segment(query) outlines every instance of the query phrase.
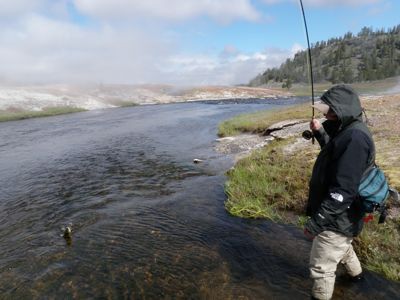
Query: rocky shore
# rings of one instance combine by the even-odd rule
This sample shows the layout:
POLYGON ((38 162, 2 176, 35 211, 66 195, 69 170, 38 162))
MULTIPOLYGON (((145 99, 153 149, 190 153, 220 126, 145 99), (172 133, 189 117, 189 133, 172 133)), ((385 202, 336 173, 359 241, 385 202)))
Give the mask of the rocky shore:
POLYGON ((277 139, 280 140, 284 140, 290 138, 295 138, 295 142, 285 147, 286 151, 290 152, 299 150, 309 144, 310 142, 301 137, 302 131, 309 129, 309 122, 303 119, 299 119, 297 120, 287 120, 276 123, 266 128, 264 134, 249 134, 247 133, 236 136, 220 138, 216 140, 217 143, 215 147, 216 151, 227 154, 235 154, 235 160, 237 161, 250 154, 253 150, 261 148, 268 145, 271 142, 277 139))

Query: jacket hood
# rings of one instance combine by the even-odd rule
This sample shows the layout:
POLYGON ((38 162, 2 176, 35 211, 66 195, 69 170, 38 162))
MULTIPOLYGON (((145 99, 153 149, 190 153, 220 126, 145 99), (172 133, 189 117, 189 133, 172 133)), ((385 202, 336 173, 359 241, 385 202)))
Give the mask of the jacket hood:
POLYGON ((350 86, 344 85, 336 85, 327 91, 321 96, 321 100, 329 106, 336 114, 341 122, 343 128, 357 120, 362 122, 362 109, 360 101, 358 96, 354 90, 350 86))

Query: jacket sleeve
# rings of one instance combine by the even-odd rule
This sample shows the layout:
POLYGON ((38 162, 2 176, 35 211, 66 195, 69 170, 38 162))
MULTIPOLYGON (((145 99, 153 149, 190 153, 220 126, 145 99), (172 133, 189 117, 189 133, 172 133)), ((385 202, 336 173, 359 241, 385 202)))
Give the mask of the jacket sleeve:
POLYGON ((313 231, 322 231, 322 227, 325 227, 334 222, 337 217, 349 208, 353 201, 358 198, 358 189, 363 173, 367 166, 371 148, 368 136, 359 130, 353 130, 337 143, 334 148, 331 166, 331 170, 327 170, 330 183, 327 194, 323 198, 320 208, 314 216, 312 222, 317 228, 313 231))
POLYGON ((325 131, 323 127, 321 127, 318 131, 314 131, 314 136, 317 140, 321 148, 323 148, 329 141, 329 136, 325 131))

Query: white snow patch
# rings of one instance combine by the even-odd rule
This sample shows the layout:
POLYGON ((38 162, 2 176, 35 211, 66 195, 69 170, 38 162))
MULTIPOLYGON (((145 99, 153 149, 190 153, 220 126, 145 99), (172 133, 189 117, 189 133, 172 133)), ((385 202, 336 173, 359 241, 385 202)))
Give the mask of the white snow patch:
POLYGON ((63 94, 61 88, 58 94, 44 91, 38 91, 34 89, 13 87, 5 88, 4 87, 0 89, 0 110, 17 110, 40 111, 47 107, 65 107, 65 106, 85 109, 90 110, 114 107, 113 105, 102 102, 92 96, 86 95, 79 96, 79 95, 74 96, 74 95, 63 94))

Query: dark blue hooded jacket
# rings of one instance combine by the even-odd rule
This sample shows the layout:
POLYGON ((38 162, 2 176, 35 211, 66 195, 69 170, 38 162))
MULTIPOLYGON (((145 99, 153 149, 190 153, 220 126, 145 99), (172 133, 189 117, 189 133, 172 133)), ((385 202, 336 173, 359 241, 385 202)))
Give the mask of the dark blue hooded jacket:
POLYGON ((339 85, 330 89, 322 95, 321 100, 328 105, 338 115, 338 121, 325 121, 320 131, 315 133, 316 138, 321 146, 321 151, 315 163, 309 186, 309 197, 307 207, 307 215, 311 216, 311 220, 307 223, 307 228, 315 235, 326 230, 338 232, 350 237, 358 235, 362 229, 364 213, 362 209, 358 192, 358 187, 364 171, 374 159, 375 148, 370 131, 362 119, 362 110, 359 98, 351 88, 345 85, 339 85))

